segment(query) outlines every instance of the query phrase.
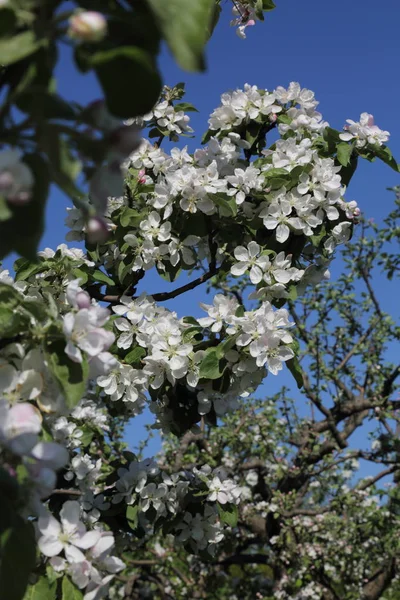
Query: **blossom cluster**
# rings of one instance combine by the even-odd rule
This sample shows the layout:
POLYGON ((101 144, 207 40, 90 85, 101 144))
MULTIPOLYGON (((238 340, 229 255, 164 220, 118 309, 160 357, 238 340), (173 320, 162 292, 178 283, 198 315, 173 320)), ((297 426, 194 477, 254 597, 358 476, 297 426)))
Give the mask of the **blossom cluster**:
MULTIPOLYGON (((211 115, 203 147, 190 154, 187 147, 165 151, 160 145, 166 136, 172 141, 192 130, 180 100, 182 91, 168 90, 144 121, 159 138, 155 145, 146 139, 136 148, 137 122, 121 126, 99 105, 92 107, 93 128, 111 136, 112 148, 102 174, 91 181, 91 202, 103 236, 93 237, 95 228, 79 208, 68 211, 69 241, 86 241, 86 250, 60 245, 55 251, 45 248, 34 263, 19 258, 15 267, 15 281, 6 270, 0 273, 0 290, 4 314, 0 323, 3 341, 0 351, 0 453, 6 472, 23 490, 16 511, 34 519, 43 562, 61 576, 67 575, 89 600, 104 596, 113 575, 125 566, 110 554, 114 544, 126 544, 139 533, 145 539, 165 527, 186 551, 213 554, 237 519, 240 500, 252 494, 259 481, 259 471, 250 468, 245 479, 231 475, 229 457, 222 451, 223 466, 182 469, 179 460, 169 473, 153 459, 142 460, 128 452, 120 439, 123 425, 147 405, 155 416, 154 427, 168 433, 193 435, 239 408, 270 372, 276 376, 286 364, 296 376, 297 346, 285 302, 329 275, 328 268, 336 246, 349 240, 359 211, 355 202, 345 202, 344 195, 349 180, 348 163, 353 157, 376 153, 386 139, 369 121, 362 132, 353 128, 350 133, 366 143, 343 139, 321 119, 313 93, 294 83, 271 92, 251 86, 222 95, 221 104, 211 115), (218 290, 209 303, 201 303, 202 317, 180 316, 162 304, 207 282, 218 290), (148 294, 146 274, 152 270, 172 283, 186 270, 189 282, 170 290, 148 294), (124 172, 127 190, 114 193, 112 174, 120 182, 124 172), (278 137, 266 150, 266 134, 278 137), (243 294, 234 292, 237 282, 243 294)), ((273 473, 289 470, 287 462, 268 459, 264 465, 273 473)), ((261 510, 280 508, 278 496, 261 510)))
POLYGON ((56 573, 68 573, 75 585, 80 589, 85 589, 84 600, 93 600, 97 598, 104 597, 107 592, 109 583, 113 579, 113 575, 124 569, 125 565, 121 559, 110 554, 115 542, 113 534, 100 528, 87 531, 85 525, 80 519, 81 508, 79 503, 75 501, 66 501, 60 512, 60 522, 48 512, 39 517, 37 528, 39 533, 38 544, 39 549, 43 555, 50 558, 49 563, 56 573))

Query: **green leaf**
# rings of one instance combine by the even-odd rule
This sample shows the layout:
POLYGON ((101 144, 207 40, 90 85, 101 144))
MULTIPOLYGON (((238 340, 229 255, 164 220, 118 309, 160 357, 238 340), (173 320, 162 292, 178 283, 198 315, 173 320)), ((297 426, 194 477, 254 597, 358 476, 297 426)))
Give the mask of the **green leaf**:
POLYGON ((44 301, 40 300, 27 299, 23 303, 23 308, 27 311, 32 315, 34 319, 40 322, 46 321, 49 315, 48 314, 47 307, 44 301))
POLYGON ((98 281, 104 283, 108 285, 114 286, 115 282, 108 276, 100 270, 99 271, 98 269, 93 272, 92 277, 95 281, 98 281))
POLYGON ((80 280, 80 285, 85 285, 88 281, 89 277, 87 272, 84 270, 79 268, 75 268, 72 272, 74 277, 80 280))
POLYGON ((183 102, 181 103, 175 104, 174 107, 175 113, 178 109, 178 111, 193 112, 199 112, 198 110, 193 104, 185 102, 183 102))
POLYGON ((235 199, 225 194, 221 193, 218 193, 210 195, 211 198, 219 208, 219 212, 221 216, 230 217, 235 217, 237 214, 237 205, 235 199))
POLYGON ((236 505, 231 504, 227 504, 221 505, 218 501, 217 503, 219 516, 222 522, 227 524, 230 527, 234 527, 237 525, 238 517, 238 509, 236 505))
POLYGON ((394 158, 391 151, 387 146, 383 145, 382 146, 374 145, 373 149, 377 157, 390 167, 397 172, 400 172, 400 167, 394 158))
POLYGON ((340 142, 337 146, 337 159, 340 164, 345 167, 349 165, 350 163, 351 156, 353 151, 353 145, 345 142, 340 142))
POLYGON ((277 122, 280 124, 285 124, 290 125, 293 119, 286 114, 280 114, 279 116, 278 114, 277 122))
POLYGON ((69 120, 76 120, 79 113, 74 104, 66 102, 62 97, 43 88, 38 86, 32 85, 27 91, 19 95, 16 100, 16 104, 20 110, 26 113, 38 112, 40 109, 43 116, 48 120, 52 119, 69 120))
POLYGON ((217 131, 215 130, 211 130, 209 129, 203 134, 201 142, 203 144, 207 143, 211 138, 213 136, 217 134, 217 131))
POLYGON ((178 63, 184 69, 190 71, 204 70, 204 63, 203 50, 209 36, 209 32, 213 25, 213 21, 215 16, 214 9, 215 0, 197 0, 193 1, 183 0, 146 0, 154 14, 160 29, 170 49, 178 63))
POLYGON ((141 48, 130 46, 123 46, 94 53, 90 59, 90 63, 95 69, 106 99, 107 107, 112 114, 118 117, 127 118, 145 114, 151 110, 157 101, 161 92, 162 84, 153 56, 141 48))
POLYGON ((0 260, 13 251, 30 260, 35 260, 38 245, 44 229, 45 208, 48 195, 49 183, 49 175, 48 166, 44 159, 38 154, 30 154, 24 156, 24 161, 30 168, 35 178, 32 194, 32 198, 27 204, 19 206, 13 205, 9 207, 12 212, 12 218, 4 222, 0 223, 0 260))
POLYGON ((276 6, 273 1, 274 0, 262 0, 263 10, 266 11, 270 11, 277 7, 276 6))
POLYGON ((235 344, 239 334, 235 334, 230 336, 216 347, 215 349, 216 353, 219 358, 224 358, 225 354, 234 347, 235 344))
POLYGON ((50 173, 53 180, 63 192, 73 200, 80 200, 84 195, 80 189, 76 186, 75 181, 81 170, 81 162, 74 157, 70 149, 70 143, 60 135, 56 128, 50 126, 45 129, 43 137, 43 145, 46 150, 48 156, 50 167, 50 173))
POLYGON ((134 505, 136 506, 128 506, 126 510, 126 516, 128 523, 129 527, 133 530, 137 529, 138 521, 138 509, 139 509, 138 505, 134 505))
POLYGON ((87 360, 84 358, 82 363, 77 363, 71 360, 65 353, 66 340, 58 340, 48 344, 46 352, 46 356, 50 370, 52 374, 58 383, 64 395, 68 408, 73 409, 82 398, 86 390, 86 385, 89 372, 89 366, 87 360))
POLYGON ((83 596, 80 590, 65 576, 64 576, 62 580, 62 600, 83 600, 83 596))
POLYGON ((6 306, 9 308, 13 308, 21 304, 24 298, 13 286, 2 283, 0 283, 0 306, 6 306))
POLYGON ((11 7, 6 5, 0 9, 0 37, 9 35, 9 32, 14 30, 16 22, 16 16, 14 12, 11 7))
POLYGON ((309 237, 310 240, 313 245, 317 248, 320 246, 321 242, 327 234, 326 231, 325 225, 321 225, 319 231, 313 235, 309 237))
POLYGON ((348 186, 356 170, 358 162, 358 157, 356 154, 352 154, 350 161, 348 166, 344 167, 341 168, 340 173, 342 184, 348 186))
POLYGON ((21 318, 21 315, 11 308, 0 306, 0 338, 11 338, 21 332, 21 330, 25 329, 26 325, 21 318))
POLYGON ((340 136, 340 132, 339 131, 329 127, 326 127, 323 132, 323 138, 330 144, 335 144, 335 145, 341 142, 340 136))
POLYGON ((0 338, 9 338, 15 336, 22 330, 26 328, 27 323, 22 318, 20 313, 16 311, 16 308, 22 304, 23 298, 16 289, 9 285, 0 283, 0 338))
POLYGON ((16 281, 23 281, 27 279, 31 276, 43 270, 43 262, 38 263, 23 259, 18 259, 22 261, 17 265, 18 260, 14 265, 14 268, 16 273, 15 278, 16 281))
POLYGON ((201 326, 194 326, 188 328, 184 330, 182 336, 185 343, 187 342, 191 342, 193 340, 202 340, 203 338, 202 333, 201 335, 202 330, 201 326))
POLYGON ((209 379, 217 379, 221 377, 223 373, 225 367, 217 349, 215 348, 208 348, 205 353, 205 355, 200 365, 200 373, 199 371, 200 378, 209 379))
POLYGON ((157 270, 160 276, 165 280, 169 282, 172 282, 176 280, 179 276, 181 272, 181 265, 179 265, 179 264, 175 266, 170 263, 171 262, 166 262, 165 264, 164 262, 165 270, 157 267, 157 270))
POLYGON ((289 370, 293 376, 296 382, 299 389, 303 388, 303 372, 297 357, 295 357, 285 362, 289 370))
POLYGON ((81 429, 82 434, 79 438, 79 441, 82 446, 85 447, 89 446, 92 441, 95 432, 88 426, 83 426, 81 429))
POLYGON ((3 66, 7 66, 20 60, 34 53, 39 48, 43 41, 37 38, 32 30, 29 30, 0 40, 0 61, 3 66))
POLYGON ((255 11, 256 15, 259 20, 264 21, 263 8, 263 0, 256 0, 255 11))
POLYGON ((55 600, 56 596, 56 582, 50 583, 46 577, 41 577, 36 584, 29 586, 23 599, 24 600, 55 600))
POLYGON ((2 494, 0 496, 0 583, 1 597, 7 600, 22 600, 27 587, 29 575, 35 566, 36 560, 36 548, 34 532, 32 525, 24 520, 21 516, 17 514, 8 498, 2 494))
POLYGON ((128 274, 130 274, 132 270, 133 261, 131 257, 128 256, 122 261, 118 264, 117 273, 118 278, 120 283, 122 284, 125 280, 128 274))
POLYGON ((0 196, 0 221, 5 221, 9 220, 12 216, 12 213, 7 202, 3 196, 0 196))
POLYGON ((141 358, 145 356, 146 355, 146 351, 143 347, 139 346, 137 346, 132 350, 124 357, 123 361, 128 364, 132 366, 140 366, 141 362, 141 358))

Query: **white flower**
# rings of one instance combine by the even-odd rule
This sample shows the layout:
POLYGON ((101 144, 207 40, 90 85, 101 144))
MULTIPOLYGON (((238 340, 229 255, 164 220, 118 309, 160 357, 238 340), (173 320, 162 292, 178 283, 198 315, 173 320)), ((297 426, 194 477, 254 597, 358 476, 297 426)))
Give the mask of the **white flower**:
POLYGON ((230 495, 224 482, 221 481, 218 477, 214 477, 211 482, 208 482, 209 493, 206 499, 212 502, 218 502, 221 504, 227 503, 230 499, 230 495))
POLYGON ((292 216, 292 207, 288 199, 284 197, 285 192, 285 188, 281 188, 279 196, 275 200, 275 201, 261 211, 259 216, 263 219, 263 223, 266 228, 270 230, 276 230, 276 238, 279 243, 284 243, 289 237, 291 228, 297 231, 300 231, 304 229, 304 224, 298 217, 292 216))
POLYGON ((174 132, 179 134, 183 132, 190 132, 194 130, 188 125, 190 119, 188 115, 185 115, 183 111, 175 111, 174 107, 165 100, 156 105, 153 111, 154 117, 156 118, 157 124, 161 129, 166 129, 170 132, 174 132))
POLYGON ((225 177, 232 187, 226 192, 230 196, 235 196, 236 203, 239 205, 243 203, 247 195, 253 190, 255 191, 260 190, 264 179, 258 175, 260 175, 260 170, 250 166, 245 170, 238 168, 234 170, 234 175, 225 177))
POLYGON ((66 559, 70 562, 80 562, 86 558, 78 548, 83 549, 88 549, 95 545, 99 540, 101 535, 99 531, 91 531, 87 532, 85 527, 79 518, 80 514, 80 510, 79 503, 75 501, 66 501, 60 512, 61 525, 51 514, 39 518, 38 526, 41 536, 38 541, 38 546, 40 550, 45 556, 52 557, 57 555, 64 551, 66 559))
POLYGON ((161 224, 161 217, 157 212, 153 211, 149 214, 147 219, 141 222, 140 227, 144 237, 151 239, 155 238, 159 241, 167 241, 171 236, 171 223, 167 221, 161 224))
POLYGON ((357 147, 361 148, 367 144, 376 144, 380 146, 389 140, 390 134, 388 131, 384 131, 375 125, 373 115, 365 112, 360 115, 360 121, 356 122, 352 120, 347 120, 347 125, 344 125, 345 133, 341 133, 339 137, 344 141, 350 141, 354 139, 357 147))
POLYGON ((38 434, 41 430, 42 419, 39 411, 29 403, 18 403, 9 408, 8 403, 4 400, 0 400, 0 442, 9 447, 15 454, 24 455, 29 453, 38 441, 38 434))
POLYGON ((246 271, 250 269, 250 279, 252 283, 256 285, 262 280, 265 267, 269 264, 269 260, 267 256, 259 256, 261 249, 259 245, 253 241, 248 244, 247 250, 245 247, 241 246, 236 247, 234 251, 234 256, 239 262, 231 267, 231 273, 235 276, 243 275, 246 271))
POLYGON ((200 318, 198 321, 202 326, 207 327, 211 325, 211 331, 215 333, 220 331, 225 323, 230 323, 239 305, 238 301, 234 298, 225 296, 221 294, 217 294, 214 298, 214 306, 200 303, 201 307, 208 312, 209 317, 200 318))
POLYGON ((163 499, 166 495, 168 490, 166 485, 162 483, 157 486, 155 483, 150 483, 143 488, 140 493, 141 500, 140 504, 142 512, 145 512, 149 509, 151 505, 159 512, 163 511, 164 505, 163 499))
POLYGON ((98 326, 104 324, 108 317, 108 310, 98 306, 93 306, 88 309, 82 309, 77 313, 69 313, 64 316, 63 329, 65 335, 68 341, 65 350, 66 354, 75 362, 82 362, 82 350, 90 357, 94 357, 107 350, 113 342, 115 338, 114 334, 98 326))

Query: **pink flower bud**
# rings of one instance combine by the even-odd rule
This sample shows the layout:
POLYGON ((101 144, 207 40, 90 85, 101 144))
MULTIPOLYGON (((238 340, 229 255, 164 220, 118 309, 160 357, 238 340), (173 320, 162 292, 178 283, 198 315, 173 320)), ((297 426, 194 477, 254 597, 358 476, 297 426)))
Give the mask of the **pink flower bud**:
POLYGON ((83 11, 72 16, 69 21, 69 28, 68 33, 70 37, 85 42, 97 42, 102 40, 105 36, 107 32, 107 22, 105 18, 101 13, 92 11, 83 11))
POLYGON ((0 175, 0 191, 6 191, 12 187, 14 183, 14 178, 11 172, 7 171, 3 171, 0 175))
POLYGON ((101 243, 107 240, 109 235, 109 231, 105 220, 100 217, 94 217, 89 219, 86 229, 87 237, 90 243, 101 243))
POLYGON ((138 174, 138 178, 137 180, 139 184, 145 184, 146 182, 146 178, 145 169, 141 169, 138 174))
POLYGON ((83 291, 77 293, 76 298, 77 307, 80 309, 86 309, 90 307, 91 305, 91 299, 88 293, 83 291))
POLYGON ((274 114, 270 114, 269 117, 270 122, 276 122, 277 120, 277 116, 274 112, 274 114))

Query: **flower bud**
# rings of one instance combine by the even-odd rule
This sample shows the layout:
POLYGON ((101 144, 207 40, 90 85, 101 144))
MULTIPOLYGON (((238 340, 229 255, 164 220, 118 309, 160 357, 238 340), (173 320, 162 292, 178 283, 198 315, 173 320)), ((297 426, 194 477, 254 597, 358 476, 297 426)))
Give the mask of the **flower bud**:
POLYGON ((145 184, 146 182, 146 176, 145 169, 141 169, 138 173, 138 178, 137 180, 139 184, 145 184))
POLYGON ((99 217, 90 218, 86 227, 87 238, 90 243, 101 243, 107 240, 109 233, 105 220, 99 217))
POLYGON ((14 184, 14 178, 10 172, 8 171, 3 171, 0 175, 0 190, 1 192, 6 191, 14 184))
POLYGON ((91 299, 88 293, 83 291, 81 291, 77 293, 76 298, 76 302, 78 309, 85 309, 90 308, 91 304, 91 299))
POLYGON ((32 173, 29 167, 24 163, 20 159, 19 153, 15 150, 7 150, 0 153, 0 194, 4 196, 7 201, 12 204, 19 205, 25 204, 31 200, 31 191, 34 181, 32 173))
POLYGON ((105 36, 107 32, 107 22, 105 18, 101 13, 92 11, 83 11, 72 16, 69 21, 69 28, 68 33, 71 38, 84 42, 97 42, 102 40, 105 36))

